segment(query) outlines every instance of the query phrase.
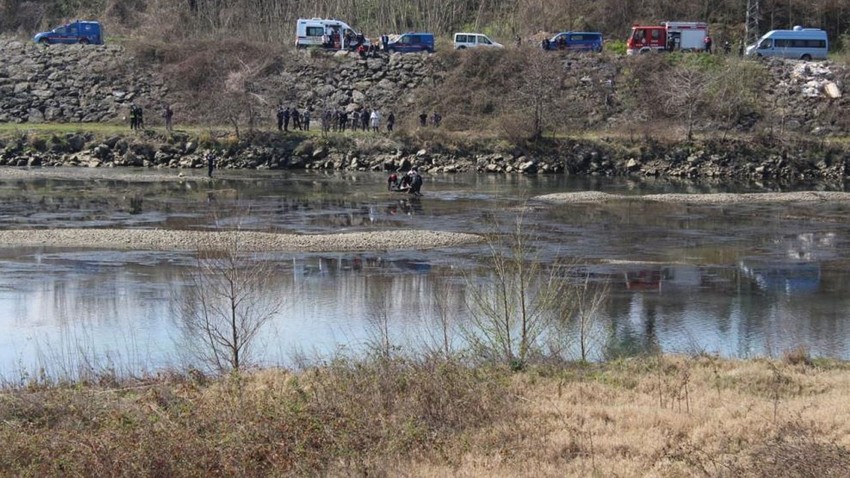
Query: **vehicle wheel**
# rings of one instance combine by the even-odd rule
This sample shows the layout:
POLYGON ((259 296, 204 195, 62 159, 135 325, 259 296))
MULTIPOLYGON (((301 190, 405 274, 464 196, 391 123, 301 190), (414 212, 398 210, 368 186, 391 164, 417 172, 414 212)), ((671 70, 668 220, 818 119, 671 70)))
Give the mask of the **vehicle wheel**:
POLYGON ((48 39, 47 38, 43 38, 38 42, 41 44, 46 46, 50 44, 48 39))
POLYGON ((89 43, 88 39, 84 38, 83 38, 79 40, 79 44, 84 45, 88 45, 89 43))
POLYGON ((811 55, 807 54, 803 54, 805 55, 802 55, 801 60, 808 61, 810 61, 812 59, 811 55))
POLYGON ((466 46, 460 46, 456 49, 461 50, 465 50, 466 48, 466 46))

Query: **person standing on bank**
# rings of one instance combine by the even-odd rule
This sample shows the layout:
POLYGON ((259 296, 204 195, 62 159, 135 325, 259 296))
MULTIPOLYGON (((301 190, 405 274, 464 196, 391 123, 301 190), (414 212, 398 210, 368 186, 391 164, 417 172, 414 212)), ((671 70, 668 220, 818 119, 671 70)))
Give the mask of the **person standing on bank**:
POLYGON ((392 133, 395 120, 394 112, 390 112, 387 118, 387 131, 392 133))
POLYGON ((137 114, 137 106, 133 102, 130 107, 130 112, 129 116, 130 118, 130 124, 131 130, 136 130, 137 128, 138 121, 137 114))
POLYGON ((209 151, 206 155, 206 159, 208 171, 208 177, 212 179, 213 173, 213 171, 215 167, 215 158, 213 153, 209 151))
POLYGON ((381 113, 377 110, 373 110, 370 117, 372 130, 376 133, 379 132, 380 127, 381 113))
POLYGON ((172 132, 172 127, 173 111, 170 105, 166 104, 162 115, 164 119, 166 129, 169 133, 172 132))

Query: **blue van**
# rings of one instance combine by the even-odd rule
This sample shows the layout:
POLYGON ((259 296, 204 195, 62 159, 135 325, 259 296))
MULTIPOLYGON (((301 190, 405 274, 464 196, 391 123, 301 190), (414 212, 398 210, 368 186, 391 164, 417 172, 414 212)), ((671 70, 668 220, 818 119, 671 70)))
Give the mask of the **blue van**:
POLYGON ((98 45, 103 44, 102 28, 99 22, 95 21, 75 21, 56 28, 50 31, 38 33, 33 37, 36 43, 48 45, 53 44, 93 44, 98 45))
POLYGON ((561 32, 549 39, 542 40, 542 48, 545 50, 560 50, 601 52, 603 47, 603 38, 601 33, 597 32, 561 32))
POLYGON ((434 35, 431 33, 415 33, 411 32, 400 35, 390 37, 385 49, 389 52, 398 52, 402 53, 417 52, 424 52, 433 53, 435 49, 434 35))

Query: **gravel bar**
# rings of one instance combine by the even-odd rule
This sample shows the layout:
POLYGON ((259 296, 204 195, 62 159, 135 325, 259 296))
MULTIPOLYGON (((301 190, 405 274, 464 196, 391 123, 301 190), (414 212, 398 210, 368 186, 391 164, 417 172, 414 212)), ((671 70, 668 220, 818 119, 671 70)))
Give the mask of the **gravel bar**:
POLYGON ((810 202, 829 202, 850 201, 850 193, 842 192, 829 192, 811 191, 776 193, 739 193, 685 194, 620 195, 593 191, 588 192, 558 193, 538 196, 533 199, 554 204, 579 203, 589 203, 631 200, 663 202, 670 203, 705 204, 761 203, 810 202))
POLYGON ((248 252, 337 252, 360 251, 411 250, 458 246, 481 241, 480 235, 422 230, 403 230, 310 235, 282 234, 248 231, 229 231, 223 232, 164 230, 112 229, 34 229, 30 230, 0 230, 0 247, 26 247, 30 246, 114 250, 143 250, 166 251, 212 249, 226 249, 238 240, 240 250, 248 252))

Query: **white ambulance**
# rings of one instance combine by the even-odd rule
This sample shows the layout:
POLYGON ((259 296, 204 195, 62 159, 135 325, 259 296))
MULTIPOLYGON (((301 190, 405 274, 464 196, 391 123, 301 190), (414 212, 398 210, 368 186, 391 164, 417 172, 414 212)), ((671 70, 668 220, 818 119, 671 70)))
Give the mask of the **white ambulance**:
POLYGON ((295 43, 296 47, 322 47, 335 50, 350 49, 357 46, 361 42, 365 41, 364 37, 343 21, 334 19, 310 18, 312 19, 297 19, 296 38, 295 43))

